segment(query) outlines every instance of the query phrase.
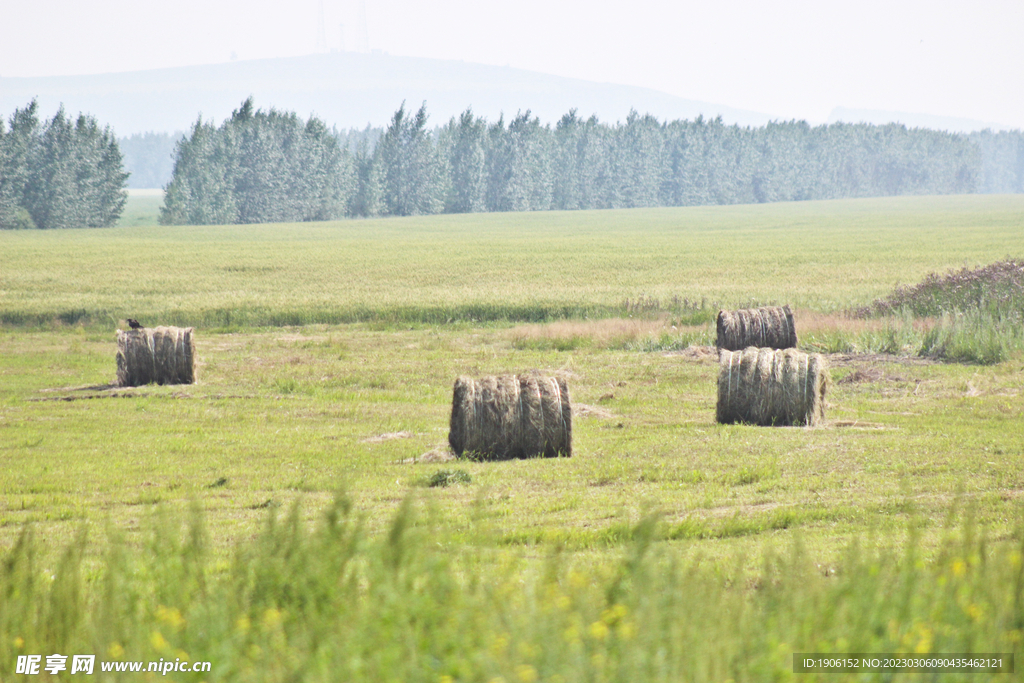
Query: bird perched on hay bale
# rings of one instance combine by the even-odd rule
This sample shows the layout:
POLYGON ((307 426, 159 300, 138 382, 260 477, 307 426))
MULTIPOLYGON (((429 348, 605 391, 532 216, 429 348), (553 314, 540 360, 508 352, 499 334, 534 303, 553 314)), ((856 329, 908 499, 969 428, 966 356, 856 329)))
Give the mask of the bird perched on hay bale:
POLYGON ((741 350, 751 346, 778 349, 795 348, 797 344, 794 317, 791 308, 787 305, 780 307, 764 307, 753 309, 744 309, 732 311, 720 310, 717 319, 717 348, 733 351, 741 350))
POLYGON ((480 378, 459 377, 454 384, 449 443, 456 455, 485 460, 503 460, 520 458, 572 456, 572 413, 567 385, 564 379, 531 375, 507 375, 480 378))
POLYGON ((720 424, 742 422, 760 425, 799 425, 814 426, 824 419, 824 401, 830 378, 826 360, 819 354, 807 354, 794 349, 778 350, 750 347, 742 351, 721 350, 719 361, 717 420, 720 424))
POLYGON ((134 319, 128 318, 126 321, 130 328, 134 330, 142 329, 143 327, 138 321, 134 319))
POLYGON ((145 328, 141 327, 127 331, 117 330, 117 385, 122 387, 143 385, 153 383, 162 384, 191 384, 195 382, 195 353, 192 328, 165 327, 145 328))

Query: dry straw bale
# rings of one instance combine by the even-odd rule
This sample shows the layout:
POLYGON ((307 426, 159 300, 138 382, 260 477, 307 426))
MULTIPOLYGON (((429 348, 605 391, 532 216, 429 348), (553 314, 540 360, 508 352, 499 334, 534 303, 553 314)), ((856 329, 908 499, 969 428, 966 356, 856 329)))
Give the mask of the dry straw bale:
POLYGON ((793 314, 788 305, 781 307, 767 307, 730 311, 720 310, 717 319, 717 348, 733 351, 741 350, 751 346, 777 349, 796 348, 797 339, 793 314))
POLYGON ((456 455, 488 460, 504 460, 516 458, 572 456, 572 412, 566 381, 561 378, 527 375, 486 376, 480 379, 459 377, 454 384, 449 443, 456 455))
POLYGON ((760 425, 803 425, 812 426, 824 419, 824 399, 830 380, 827 362, 820 354, 806 354, 795 349, 775 350, 767 348, 749 347, 742 351, 721 350, 719 362, 717 417, 719 423, 745 422, 760 425))
POLYGON ((117 385, 122 386, 140 386, 152 383, 163 384, 191 384, 195 382, 195 359, 193 335, 193 328, 157 327, 117 331, 117 385))

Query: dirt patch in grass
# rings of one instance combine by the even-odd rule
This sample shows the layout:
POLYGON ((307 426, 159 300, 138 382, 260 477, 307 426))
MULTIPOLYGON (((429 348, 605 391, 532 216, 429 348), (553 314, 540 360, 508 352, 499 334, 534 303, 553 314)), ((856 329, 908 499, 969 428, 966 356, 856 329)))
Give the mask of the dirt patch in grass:
POLYGON ((101 391, 110 389, 119 388, 116 384, 111 383, 107 384, 92 385, 78 386, 73 386, 54 388, 44 388, 39 390, 40 393, 45 393, 71 391, 101 391))
POLYGON ((832 422, 825 426, 829 426, 839 428, 846 428, 870 430, 883 430, 888 428, 887 426, 879 423, 869 422, 858 420, 841 420, 839 421, 832 422))
POLYGON ((398 461, 398 464, 421 464, 444 463, 450 462, 458 459, 447 447, 439 446, 416 457, 408 458, 398 461))
POLYGON ((769 512, 782 507, 793 507, 793 504, 774 502, 767 502, 763 503, 730 505, 712 507, 703 511, 704 515, 698 514, 702 511, 695 511, 688 514, 696 512, 698 517, 704 516, 717 519, 736 516, 737 515, 748 515, 759 513, 769 512))
POLYGON ((718 351, 716 347, 710 346, 694 345, 682 350, 666 352, 666 356, 678 357, 685 360, 709 364, 717 363, 718 359, 718 351))
POLYGON ((595 417, 601 419, 616 419, 615 415, 609 411, 602 408, 590 405, 577 403, 572 406, 573 415, 580 417, 595 417))
POLYGON ((837 384, 851 384, 882 381, 884 374, 881 368, 875 367, 868 367, 866 368, 856 368, 848 375, 837 381, 837 384))
POLYGON ((406 431, 399 431, 397 432, 386 433, 371 437, 362 440, 362 443, 380 443, 393 440, 411 438, 415 436, 412 432, 406 431))
POLYGON ((328 335, 324 334, 297 334, 292 333, 275 337, 275 341, 282 342, 322 342, 328 340, 328 335))
MULTIPOLYGON (((39 393, 46 393, 62 391, 81 392, 84 393, 73 393, 57 396, 33 397, 25 399, 30 402, 60 401, 67 402, 82 400, 113 398, 136 398, 154 396, 179 399, 193 398, 192 394, 181 391, 165 393, 150 390, 148 391, 133 387, 122 387, 112 384, 75 387, 41 389, 39 393)), ((149 385, 151 390, 153 385, 149 385)))
POLYGON ((922 366, 937 365, 939 361, 929 358, 880 353, 853 353, 849 354, 839 353, 826 354, 830 367, 835 368, 851 367, 871 372, 880 364, 895 364, 905 366, 922 366))

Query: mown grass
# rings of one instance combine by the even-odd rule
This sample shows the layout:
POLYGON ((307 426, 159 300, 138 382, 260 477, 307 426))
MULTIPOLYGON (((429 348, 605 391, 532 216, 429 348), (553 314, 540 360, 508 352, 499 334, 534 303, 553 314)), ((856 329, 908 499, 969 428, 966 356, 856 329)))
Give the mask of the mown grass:
POLYGON ((981 265, 1021 251, 1019 197, 847 202, 715 209, 424 218, 301 226, 123 229, 0 237, 0 546, 7 554, 0 662, 39 647, 87 648, 128 659, 182 653, 221 666, 213 680, 558 680, 783 680, 795 651, 1017 649, 1019 634, 1019 505, 1024 487, 1023 355, 1011 349, 993 365, 942 363, 915 354, 944 319, 851 319, 842 312, 969 259, 981 265), (714 423, 717 362, 709 344, 715 306, 794 302, 802 344, 835 352, 825 427, 769 429, 714 423), (576 414, 573 459, 427 464, 414 458, 444 445, 455 377, 535 370, 567 376, 576 414), (114 390, 114 325, 129 315, 145 322, 197 325, 198 385, 114 390), (977 520, 954 534, 947 519, 958 500, 977 520), (193 534, 181 526, 193 506, 203 512, 193 534), (636 626, 627 643, 615 629, 627 618, 636 626), (19 542, 27 523, 37 540, 19 542))
POLYGON ((594 409, 576 417, 574 458, 539 461, 459 464, 472 478, 472 484, 443 488, 436 502, 456 537, 484 521, 498 525, 508 545, 554 542, 584 552, 618 544, 614 529, 635 523, 647 510, 659 510, 688 537, 741 538, 793 527, 805 529, 809 541, 828 553, 832 537, 865 532, 876 524, 901 526, 906 517, 890 504, 904 495, 914 496, 930 518, 938 515, 962 487, 980 501, 979 518, 1004 526, 1024 485, 1015 464, 1024 452, 1023 420, 1018 407, 1024 358, 989 368, 921 362, 892 357, 836 362, 826 429, 768 429, 714 424, 717 366, 713 353, 670 353, 607 349, 595 344, 568 351, 519 348, 516 328, 380 330, 360 325, 197 335, 200 384, 185 387, 101 388, 115 375, 113 335, 79 329, 7 332, 0 340, 0 448, 7 465, 0 480, 0 538, 9 543, 27 520, 66 538, 80 519, 101 525, 109 515, 132 533, 154 504, 182 508, 195 498, 215 523, 219 547, 256 528, 267 500, 283 506, 303 497, 313 518, 342 482, 378 530, 408 489, 446 466, 405 462, 446 443, 452 383, 457 376, 534 370, 567 374, 574 403, 594 409), (732 533, 737 515, 756 533, 732 533), (791 515, 793 524, 778 523, 781 514, 791 515))

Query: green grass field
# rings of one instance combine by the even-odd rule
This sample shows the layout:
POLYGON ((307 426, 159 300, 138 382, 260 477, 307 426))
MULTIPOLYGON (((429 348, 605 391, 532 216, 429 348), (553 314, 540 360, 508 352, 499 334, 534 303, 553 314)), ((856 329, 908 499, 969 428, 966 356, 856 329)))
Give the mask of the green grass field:
POLYGON ((833 355, 826 426, 810 429, 715 424, 717 362, 713 352, 687 343, 714 343, 709 310, 757 303, 792 303, 806 344, 841 333, 873 334, 889 322, 849 320, 840 314, 932 272, 1024 254, 1024 197, 923 197, 712 208, 451 216, 281 226, 121 227, 108 230, 0 233, 0 551, 9 553, 0 588, 49 596, 65 584, 23 582, 73 566, 82 617, 70 625, 21 605, 0 619, 0 668, 24 651, 73 643, 130 658, 167 656, 167 644, 225 665, 216 675, 179 680, 330 680, 341 679, 449 680, 762 680, 791 671, 793 651, 1013 651, 1021 642, 1020 503, 1024 490, 1024 355, 991 365, 941 363, 902 353, 833 355), (573 459, 427 464, 411 460, 446 443, 452 384, 456 376, 531 371, 565 374, 576 406, 573 459), (125 319, 197 327, 198 384, 113 390, 115 329, 125 319), (295 514, 297 528, 310 529, 334 507, 341 490, 360 531, 352 555, 364 588, 332 586, 327 531, 299 534, 295 554, 277 558, 287 526, 264 528, 268 515, 295 514), (105 554, 110 533, 131 558, 120 577, 141 601, 107 624, 95 615, 104 577, 117 574, 105 554), (354 649, 319 649, 317 632, 342 628, 311 596, 319 591, 367 610, 345 628, 354 649), (202 509, 202 549, 170 553, 189 507, 202 509), (376 583, 410 527, 409 584, 376 583), (369 617, 390 600, 413 601, 392 633, 369 617), (220 612, 193 595, 187 558, 195 555, 220 612), (432 488, 425 485, 440 470, 467 472, 470 482, 432 488), (17 540, 28 522, 36 538, 32 571, 17 540), (386 656, 372 652, 397 634, 412 638, 386 656), (409 624, 438 617, 438 635, 409 624), (273 580, 248 574, 263 565, 278 567, 273 580), (561 665, 555 641, 579 654, 561 665), (760 635, 758 623, 774 623, 779 640, 760 635), (669 616, 682 608, 694 616, 690 627, 669 616), (816 618, 813 611, 831 603, 847 605, 816 618), (73 540, 85 528, 91 536, 78 552, 73 540), (665 594, 656 601, 642 590, 648 584, 665 594), (284 641, 273 640, 282 613, 284 641), (709 597, 685 592, 691 581, 709 597))
POLYGON ((116 227, 123 227, 158 226, 160 208, 163 204, 163 191, 159 189, 129 189, 127 203, 116 227))
POLYGON ((125 316, 205 327, 326 324, 378 320, 444 323, 450 320, 545 320, 576 315, 607 315, 627 300, 645 295, 665 302, 675 297, 733 306, 778 301, 819 311, 832 311, 870 301, 900 283, 914 283, 930 271, 991 262, 1020 249, 1020 196, 859 200, 733 207, 513 214, 480 214, 308 224, 212 227, 148 227, 45 233, 11 233, 0 236, 4 263, 19 264, 0 273, 3 298, 0 323, 20 325, 86 319, 109 329, 125 316))

